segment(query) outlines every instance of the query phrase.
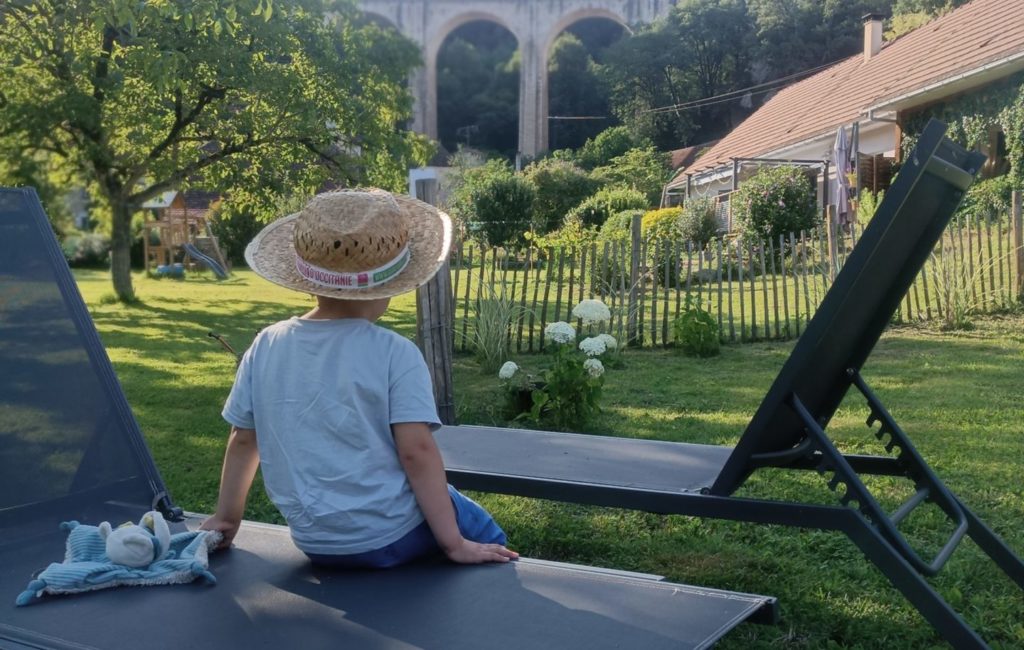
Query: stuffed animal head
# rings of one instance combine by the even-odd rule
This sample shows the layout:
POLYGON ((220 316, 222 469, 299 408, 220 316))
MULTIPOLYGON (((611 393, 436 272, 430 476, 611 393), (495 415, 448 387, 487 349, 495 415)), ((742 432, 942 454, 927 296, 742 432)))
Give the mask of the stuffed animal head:
POLYGON ((161 513, 153 510, 145 514, 137 525, 127 522, 114 530, 108 522, 103 522, 98 526, 100 534, 105 540, 107 555, 112 562, 135 568, 145 567, 165 557, 169 551, 170 537, 169 528, 161 513))

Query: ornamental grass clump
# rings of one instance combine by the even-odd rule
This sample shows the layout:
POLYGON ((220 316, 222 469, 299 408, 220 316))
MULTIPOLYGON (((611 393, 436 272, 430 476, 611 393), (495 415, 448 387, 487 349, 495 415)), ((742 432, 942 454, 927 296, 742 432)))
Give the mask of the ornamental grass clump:
MULTIPOLYGON (((550 367, 534 376, 512 362, 505 363, 497 374, 506 390, 510 418, 529 420, 536 424, 559 430, 577 431, 586 426, 600 409, 599 402, 604 381, 605 365, 604 360, 618 348, 617 341, 609 334, 603 333, 579 339, 575 328, 567 322, 559 321, 548 325, 544 331, 551 359, 550 367)), ((611 318, 610 311, 600 300, 584 300, 573 309, 573 315, 588 325, 601 324, 611 318)))

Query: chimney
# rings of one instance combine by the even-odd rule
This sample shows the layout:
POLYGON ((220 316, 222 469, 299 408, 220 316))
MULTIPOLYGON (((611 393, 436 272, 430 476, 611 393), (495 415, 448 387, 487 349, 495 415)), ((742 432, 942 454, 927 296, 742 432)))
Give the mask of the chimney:
POLYGON ((872 13, 863 16, 862 19, 864 27, 864 61, 866 62, 879 53, 882 45, 883 31, 882 22, 883 18, 882 14, 872 13))

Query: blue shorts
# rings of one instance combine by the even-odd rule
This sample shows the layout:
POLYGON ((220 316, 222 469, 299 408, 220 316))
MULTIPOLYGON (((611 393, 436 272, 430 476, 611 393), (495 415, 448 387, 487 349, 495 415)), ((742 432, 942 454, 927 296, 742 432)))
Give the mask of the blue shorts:
MULTIPOLYGON (((422 523, 398 540, 382 548, 355 554, 343 555, 331 555, 306 553, 312 562, 319 565, 350 568, 388 568, 409 562, 422 557, 438 554, 441 550, 427 522, 422 523)), ((449 485, 448 489, 455 512, 458 528, 465 539, 480 543, 506 544, 508 537, 484 508, 449 485)))

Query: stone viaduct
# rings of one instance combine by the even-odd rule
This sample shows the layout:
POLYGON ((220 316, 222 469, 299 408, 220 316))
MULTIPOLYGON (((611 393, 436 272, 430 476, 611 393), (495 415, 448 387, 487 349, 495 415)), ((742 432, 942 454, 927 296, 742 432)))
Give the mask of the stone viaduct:
POLYGON ((627 27, 651 22, 668 12, 674 0, 359 0, 359 6, 364 12, 391 25, 420 46, 424 66, 415 72, 411 81, 415 101, 413 129, 436 139, 438 134, 437 97, 437 56, 446 38, 455 30, 466 23, 483 20, 496 23, 508 29, 517 40, 521 56, 519 102, 519 149, 522 154, 533 157, 548 148, 548 82, 547 65, 550 49, 557 36, 578 21, 590 18, 606 18, 627 27))

